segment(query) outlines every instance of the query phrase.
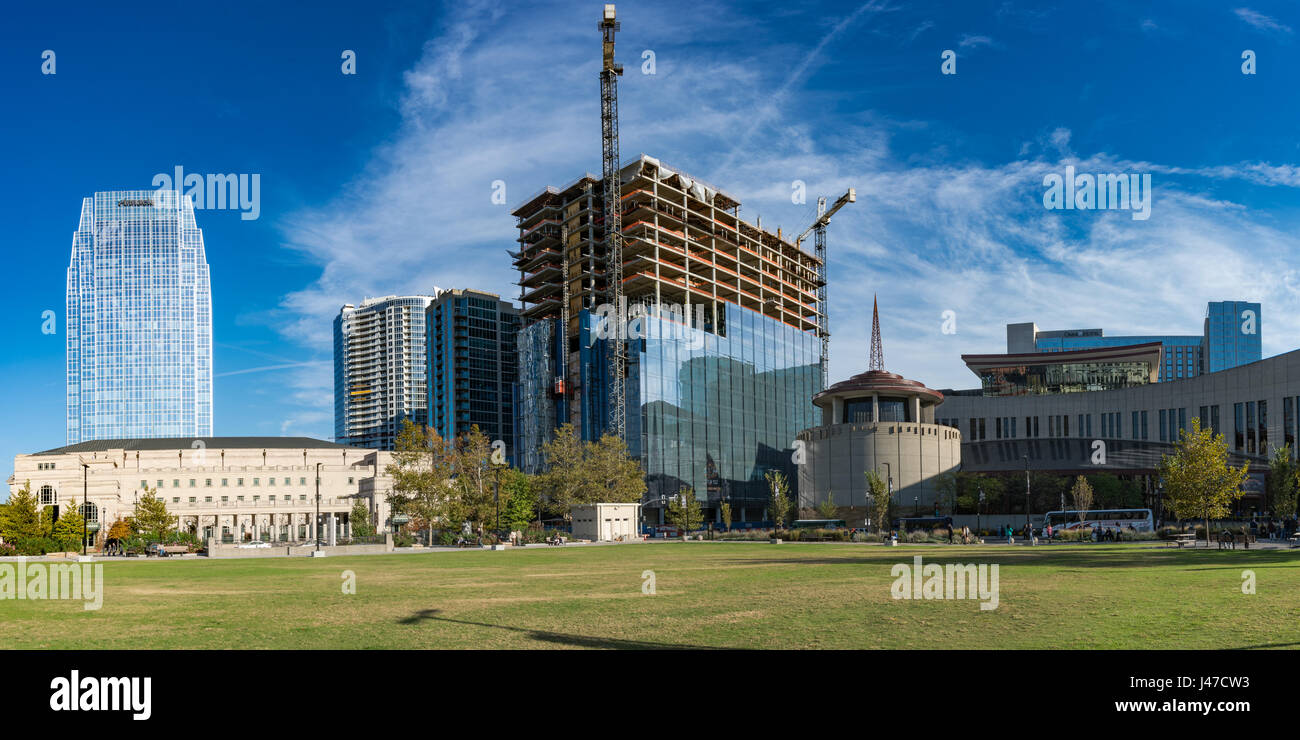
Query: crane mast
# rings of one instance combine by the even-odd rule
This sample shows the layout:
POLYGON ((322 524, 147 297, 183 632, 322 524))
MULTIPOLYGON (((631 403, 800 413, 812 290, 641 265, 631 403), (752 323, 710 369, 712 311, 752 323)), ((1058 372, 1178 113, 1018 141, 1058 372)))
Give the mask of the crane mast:
POLYGON ((796 240, 796 246, 800 245, 811 231, 814 235, 814 243, 815 255, 819 261, 817 298, 818 304, 817 329, 821 341, 820 364, 823 390, 828 386, 829 336, 830 338, 827 296, 827 271, 826 228, 832 216, 845 205, 856 201, 856 189, 850 188, 827 210, 825 196, 818 198, 818 217, 796 240))
MULTIPOLYGON (((623 322, 623 276, 621 207, 620 196, 617 79, 623 72, 622 66, 614 62, 615 33, 620 29, 613 4, 605 4, 602 19, 599 25, 603 40, 603 61, 601 73, 602 171, 604 221, 606 241, 607 284, 606 297, 616 321, 623 322)), ((608 405, 609 409, 609 431, 626 443, 626 384, 627 348, 622 326, 609 327, 608 405)))

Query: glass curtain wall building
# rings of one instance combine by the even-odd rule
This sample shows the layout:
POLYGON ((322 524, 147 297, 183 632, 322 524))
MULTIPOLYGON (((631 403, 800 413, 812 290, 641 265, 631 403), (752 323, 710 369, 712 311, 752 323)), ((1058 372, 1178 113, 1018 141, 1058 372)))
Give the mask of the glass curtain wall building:
POLYGON ((518 374, 517 347, 519 316, 515 307, 495 294, 472 290, 443 290, 426 310, 427 354, 427 396, 429 404, 429 424, 446 440, 476 427, 491 440, 501 440, 507 443, 507 454, 513 465, 514 409, 513 390, 518 374))
POLYGON ((210 282, 202 233, 197 226, 192 201, 173 190, 102 191, 84 199, 67 272, 67 444, 103 439, 211 436, 213 427, 212 392, 212 315, 210 282))
POLYGON ((608 429, 608 333, 617 331, 627 338, 626 427, 629 452, 642 462, 648 489, 643 510, 649 519, 661 519, 666 499, 690 488, 712 518, 723 501, 730 502, 735 521, 756 521, 766 517, 766 472, 779 469, 798 487, 792 455, 796 434, 815 424, 817 411, 810 399, 821 390, 818 288, 820 261, 790 241, 738 218, 739 202, 728 194, 644 154, 621 169, 625 306, 610 307, 601 180, 589 174, 562 188, 547 188, 516 208, 519 249, 510 253, 520 274, 519 383, 516 396, 518 464, 529 473, 543 469, 542 447, 560 424, 571 423, 584 440, 596 440, 608 429))
POLYGON ((426 311, 435 296, 419 295, 366 298, 360 306, 344 305, 334 322, 335 408, 335 442, 376 449, 392 450, 404 420, 423 426, 428 424, 428 410, 426 376, 426 311))
POLYGON ((1214 372, 1261 360, 1260 304, 1241 301, 1208 302, 1202 335, 1147 335, 1105 336, 1102 329, 1079 329, 1039 331, 1034 323, 1007 324, 1008 353, 1054 352, 1122 346, 1159 342, 1164 346, 1158 381, 1162 382, 1195 377, 1205 372, 1214 372))

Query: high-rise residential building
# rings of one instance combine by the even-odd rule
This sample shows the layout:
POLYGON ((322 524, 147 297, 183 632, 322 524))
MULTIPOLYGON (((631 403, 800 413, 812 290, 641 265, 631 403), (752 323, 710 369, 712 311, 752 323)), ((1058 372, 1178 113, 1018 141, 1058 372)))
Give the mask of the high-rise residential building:
POLYGON ((1163 346, 1158 378, 1160 382, 1189 378, 1261 360, 1260 304, 1238 301, 1208 302, 1203 334, 1197 335, 1148 335, 1104 336, 1102 329, 1079 329, 1040 331, 1033 322, 1007 325, 1007 353, 1026 354, 1037 352, 1054 352, 1145 344, 1157 341, 1163 346))
POLYGON ((513 460, 514 412, 512 393, 517 377, 517 337, 520 319, 518 309, 495 294, 474 290, 453 289, 440 292, 426 309, 428 423, 446 440, 466 432, 475 426, 491 440, 505 441, 507 457, 513 460))
POLYGON ((393 450, 404 419, 421 426, 428 424, 426 389, 426 311, 435 295, 393 296, 366 299, 358 306, 345 304, 334 322, 335 416, 335 441, 341 444, 377 449, 393 450))
POLYGON ((210 283, 202 233, 197 226, 191 201, 174 190, 101 191, 84 200, 67 273, 67 444, 94 440, 129 438, 204 437, 212 435, 212 316, 210 283))
POLYGON ((562 188, 549 187, 514 210, 519 230, 518 251, 510 252, 520 273, 519 389, 516 405, 518 464, 528 471, 542 468, 541 447, 559 424, 572 423, 583 439, 595 440, 609 427, 608 353, 615 331, 628 340, 626 386, 626 438, 632 456, 640 460, 647 475, 646 514, 661 517, 666 499, 691 488, 711 517, 728 501, 737 521, 764 519, 768 496, 764 473, 780 469, 796 487, 793 453, 797 433, 816 424, 816 410, 810 401, 821 389, 817 258, 782 236, 740 219, 738 199, 644 154, 620 169, 624 306, 610 306, 601 177, 589 174, 562 188))

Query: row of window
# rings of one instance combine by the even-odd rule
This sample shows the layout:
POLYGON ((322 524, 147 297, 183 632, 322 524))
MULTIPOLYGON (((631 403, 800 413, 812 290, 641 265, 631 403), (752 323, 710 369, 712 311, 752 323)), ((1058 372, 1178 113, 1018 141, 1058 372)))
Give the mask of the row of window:
MULTIPOLYGON (((1047 415, 1047 436, 1057 438, 1074 436, 1084 438, 1093 437, 1093 414, 1075 414, 1072 434, 1071 415, 1047 415)), ((1025 416, 1023 434, 1018 427, 1018 417, 999 417, 994 420, 995 439, 1040 438, 1039 416, 1025 416)), ((1179 430, 1189 429, 1186 408, 1158 409, 1158 436, 1160 441, 1176 442, 1180 439, 1179 430)), ((1098 415, 1099 436, 1105 438, 1124 438, 1122 412, 1105 412, 1098 415)), ((1238 449, 1246 448, 1249 453, 1254 451, 1254 433, 1247 434, 1243 431, 1254 425, 1255 401, 1237 414, 1247 420, 1238 423, 1238 449)), ((1132 411, 1129 438, 1137 440, 1149 439, 1148 411, 1132 411)), ((986 418, 968 418, 969 431, 967 441, 987 440, 988 427, 986 418)), ((1219 406, 1200 406, 1200 417, 1204 428, 1216 429, 1219 423, 1219 406)), ((938 424, 959 428, 959 418, 938 419, 938 424)), ((1292 412, 1287 429, 1296 429, 1295 421, 1300 415, 1292 412)), ((1288 405, 1287 412, 1300 411, 1300 396, 1293 405, 1288 405)), ((1265 422, 1260 420, 1259 431, 1260 439, 1266 439, 1265 422)), ((1266 403, 1260 400, 1260 408, 1264 410, 1266 403)), ((1299 436, 1293 432, 1289 439, 1299 436)))
MULTIPOLYGON (((292 502, 293 498, 291 495, 284 495, 281 499, 285 502, 292 502)), ((213 503, 213 496, 204 496, 204 503, 213 503)), ((298 501, 304 501, 308 500, 306 494, 298 494, 298 501)), ((172 503, 179 504, 181 500, 181 496, 172 497, 172 503)), ((188 499, 188 503, 197 503, 197 497, 191 495, 188 499)), ((221 503, 229 503, 229 496, 220 496, 221 503)), ((245 501, 245 496, 236 496, 236 502, 241 503, 245 501)), ((252 502, 259 502, 261 497, 256 495, 252 497, 252 502)), ((273 502, 277 501, 276 495, 269 495, 269 501, 273 502)))
MULTIPOLYGON (((181 488, 181 479, 172 479, 171 488, 181 488)), ((156 479, 156 488, 161 489, 166 487, 164 479, 156 479)), ((251 478, 251 486, 256 487, 261 485, 261 478, 251 478)), ((197 487, 197 479, 188 479, 188 488, 197 487)), ((141 479, 140 484, 141 489, 149 489, 149 482, 141 479)), ((236 487, 244 486, 245 478, 236 478, 236 487)), ((276 478, 267 478, 267 486, 276 486, 276 478)), ((213 479, 204 479, 204 487, 213 487, 213 479)), ((224 477, 221 481, 221 487, 228 487, 230 479, 224 477)), ((283 486, 292 485, 290 477, 283 477, 283 486)), ((299 485, 307 485, 306 477, 299 477, 299 485)), ((351 486, 355 481, 353 477, 348 477, 347 482, 351 486)))

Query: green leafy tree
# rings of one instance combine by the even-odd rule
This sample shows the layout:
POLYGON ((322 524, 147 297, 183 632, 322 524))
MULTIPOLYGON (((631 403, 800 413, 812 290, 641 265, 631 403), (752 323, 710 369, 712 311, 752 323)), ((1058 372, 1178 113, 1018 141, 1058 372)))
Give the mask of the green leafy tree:
POLYGON ((1199 418, 1192 418, 1192 431, 1182 430, 1173 455, 1164 455, 1158 469, 1164 483, 1165 502, 1179 520, 1201 518, 1204 522, 1208 548, 1209 519, 1228 516, 1230 505, 1242 496, 1241 483, 1247 478, 1249 463, 1238 468, 1229 467, 1227 445, 1222 434, 1214 434, 1213 430, 1201 428, 1199 418))
POLYGON ((354 501, 349 518, 353 535, 360 537, 368 537, 375 535, 375 528, 371 520, 371 516, 368 504, 364 499, 359 498, 354 501))
POLYGON ((85 527, 86 523, 74 500, 69 500, 66 506, 62 507, 58 518, 54 525, 51 536, 65 552, 74 552, 82 549, 83 538, 86 533, 85 527))
POLYGON ((828 492, 827 498, 817 505, 816 510, 820 518, 825 519, 833 519, 837 518, 838 509, 833 501, 832 494, 828 492))
POLYGON ((726 530, 730 531, 733 516, 731 506, 728 501, 723 501, 720 505, 720 514, 726 530))
POLYGON ((165 502, 157 496, 156 488, 148 489, 137 501, 134 508, 133 523, 136 533, 152 541, 163 541, 167 534, 175 529, 178 518, 168 513, 165 502))
POLYGON ((606 434, 594 443, 581 441, 571 424, 566 424, 557 429, 553 439, 543 445, 543 454, 547 462, 547 470, 537 477, 538 490, 546 499, 549 510, 568 519, 573 506, 595 503, 639 501, 645 493, 646 487, 640 463, 629 456, 626 444, 616 437, 606 434))
POLYGON ((782 471, 771 470, 764 475, 769 488, 769 516, 774 523, 775 529, 779 530, 787 520, 792 504, 789 495, 788 479, 782 471))
POLYGON ((889 519, 889 513, 892 501, 886 482, 875 469, 866 471, 867 484, 871 497, 869 515, 873 528, 878 532, 885 532, 889 519))
POLYGON ((935 481, 937 500, 943 502, 947 505, 949 515, 956 513, 958 502, 958 495, 959 485, 957 473, 949 470, 937 476, 935 481))
POLYGON ((646 492, 644 474, 639 461, 630 457, 626 443, 616 436, 605 434, 597 442, 586 445, 584 462, 593 499, 583 503, 627 503, 640 501, 646 492))
POLYGON ((27 539, 42 536, 41 525, 41 517, 37 507, 37 500, 30 487, 30 481, 27 481, 22 488, 12 494, 8 502, 0 507, 0 535, 6 542, 15 543, 27 539))
POLYGON ((1269 509, 1276 517, 1292 517, 1297 511, 1297 497, 1300 469, 1291 458, 1292 452, 1288 444, 1281 447, 1274 447, 1270 462, 1267 492, 1269 509))
POLYGON ((1094 490, 1086 477, 1082 475, 1078 475, 1071 490, 1071 498, 1073 503, 1073 507, 1077 510, 1080 522, 1084 521, 1087 517, 1088 512, 1092 509, 1094 498, 1094 490))
POLYGON ((537 510, 538 500, 533 484, 532 477, 521 471, 511 468, 503 471, 501 475, 501 485, 502 509, 501 516, 502 526, 508 531, 524 531, 534 519, 537 510))
POLYGON ((465 521, 480 525, 493 522, 495 513, 494 480, 494 467, 491 461, 493 450, 490 440, 480 430, 476 424, 456 438, 451 462, 453 467, 452 485, 453 493, 445 513, 453 527, 459 528, 465 521))
POLYGON ((681 530, 683 537, 689 532, 698 529, 702 523, 702 508, 692 488, 686 488, 681 494, 670 497, 665 515, 669 523, 681 530))
POLYGON ((429 542, 433 542, 434 526, 449 526, 454 517, 452 492, 449 483, 455 467, 453 458, 455 453, 432 428, 418 426, 405 419, 395 444, 392 463, 386 467, 386 474, 393 480, 389 499, 393 512, 407 514, 427 529, 429 542))

